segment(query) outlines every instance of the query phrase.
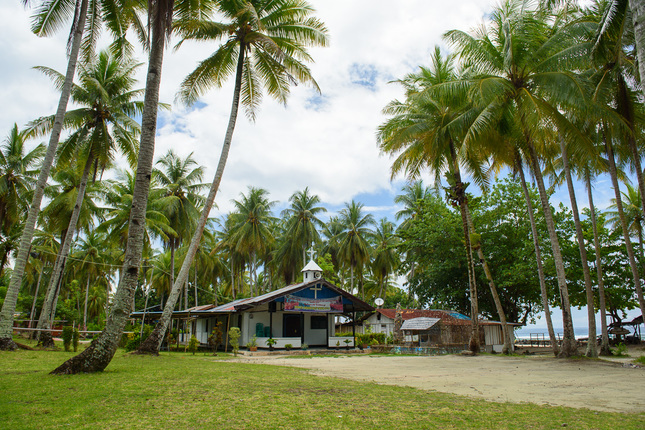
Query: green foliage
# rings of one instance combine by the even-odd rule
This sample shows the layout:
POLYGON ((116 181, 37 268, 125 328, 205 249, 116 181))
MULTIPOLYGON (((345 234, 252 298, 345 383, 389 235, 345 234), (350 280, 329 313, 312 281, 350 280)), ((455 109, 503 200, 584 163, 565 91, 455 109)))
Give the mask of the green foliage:
POLYGON ((222 343, 223 339, 223 333, 221 328, 223 324, 221 321, 217 321, 217 322, 211 333, 211 334, 208 338, 208 343, 212 350, 214 354, 216 353, 218 346, 222 343))
POLYGON ((301 349, 304 350, 308 350, 309 348, 308 344, 307 343, 303 343, 301 346, 301 349))
POLYGON ((266 340, 266 344, 270 347, 272 347, 277 343, 276 339, 272 338, 270 338, 266 340))
POLYGON ((241 333, 239 328, 237 327, 230 327, 228 335, 230 344, 231 344, 234 356, 237 356, 237 354, 239 350, 239 340, 241 333))
POLYGON ((257 339, 256 335, 252 335, 254 336, 247 342, 246 347, 250 349, 252 347, 257 347, 257 339))
POLYGON ((356 335, 356 341, 358 345, 367 345, 384 344, 386 339, 386 333, 363 333, 356 335))
POLYGON ((189 342, 188 346, 188 350, 190 353, 191 351, 194 356, 197 351, 199 346, 199 342, 196 336, 192 335, 189 342))
POLYGON ((340 285, 340 280, 337 273, 333 263, 331 253, 325 253, 323 257, 318 257, 316 261, 319 266, 323 271, 323 277, 327 280, 336 285, 340 285))
POLYGON ((627 346, 623 343, 621 342, 617 347, 611 350, 612 354, 617 357, 628 357, 627 350, 628 350, 627 346))
POLYGON ((70 352, 71 350, 71 346, 74 333, 74 330, 72 326, 64 326, 62 330, 62 336, 64 348, 66 352, 70 352))
POLYGON ((80 335, 78 327, 76 327, 73 329, 72 340, 73 351, 76 352, 78 348, 80 335))
POLYGON ((643 365, 645 366, 645 356, 641 356, 637 358, 632 361, 636 364, 643 365))
POLYGON ((287 344, 285 344, 285 348, 288 352, 289 351, 293 348, 293 345, 289 343, 287 344))

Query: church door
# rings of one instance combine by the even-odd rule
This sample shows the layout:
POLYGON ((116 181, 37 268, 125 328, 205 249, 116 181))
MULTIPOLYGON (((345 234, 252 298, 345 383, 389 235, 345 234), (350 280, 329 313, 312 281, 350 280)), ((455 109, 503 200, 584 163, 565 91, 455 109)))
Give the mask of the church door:
POLYGON ((284 337, 302 337, 301 322, 301 315, 297 314, 287 314, 285 313, 283 318, 284 337))

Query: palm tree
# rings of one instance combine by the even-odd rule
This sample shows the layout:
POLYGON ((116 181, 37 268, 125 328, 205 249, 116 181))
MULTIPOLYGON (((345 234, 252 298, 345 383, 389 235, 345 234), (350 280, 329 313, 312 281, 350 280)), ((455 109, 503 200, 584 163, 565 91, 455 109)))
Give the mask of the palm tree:
POLYGON ((139 275, 139 270, 144 242, 146 211, 153 159, 159 97, 159 91, 164 48, 171 32, 174 0, 156 0, 149 3, 148 15, 152 34, 149 53, 148 70, 141 125, 141 136, 130 218, 128 237, 123 267, 120 271, 119 284, 113 298, 111 311, 106 320, 106 326, 97 340, 80 354, 68 360, 51 373, 55 374, 69 374, 83 372, 94 372, 104 370, 110 362, 117 348, 130 312, 139 275))
MULTIPOLYGON (((35 227, 43 196, 52 165, 56 154, 67 106, 72 89, 72 85, 82 41, 86 57, 91 56, 97 39, 100 33, 101 22, 106 22, 113 37, 116 41, 113 45, 114 51, 127 52, 126 34, 132 23, 139 29, 135 7, 139 2, 135 0, 102 0, 94 2, 87 0, 77 0, 75 1, 41 1, 36 11, 31 30, 39 36, 49 36, 55 32, 66 18, 73 17, 69 40, 68 62, 64 80, 61 85, 61 93, 53 123, 50 138, 37 181, 22 235, 12 277, 0 315, 0 350, 15 349, 15 344, 12 339, 13 316, 35 227), (87 9, 92 2, 92 10, 87 9), (84 32, 89 36, 83 38, 84 32), (92 19, 86 20, 90 14, 92 19)), ((22 0, 26 5, 29 0, 22 0)))
MULTIPOLYGON (((127 243, 129 222, 133 200, 133 193, 135 185, 135 176, 133 172, 128 170, 117 170, 116 175, 116 180, 107 182, 102 198, 107 204, 104 222, 99 225, 99 230, 106 233, 108 240, 118 245, 120 249, 125 249, 127 243)), ((158 187, 155 177, 153 175, 146 211, 146 228, 144 232, 144 250, 150 251, 153 238, 158 238, 162 241, 167 242, 171 236, 176 234, 164 213, 164 209, 173 204, 174 197, 164 197, 164 190, 158 187)))
POLYGON ((391 274, 395 273, 400 263, 400 257, 396 248, 399 242, 398 238, 395 234, 395 224, 385 218, 381 218, 374 231, 373 242, 374 240, 372 264, 372 272, 377 281, 378 288, 378 293, 377 297, 383 298, 384 291, 388 285, 389 277, 391 274))
POLYGON ((325 207, 319 206, 321 201, 318 195, 310 195, 307 186, 303 191, 295 192, 289 199, 291 206, 283 211, 281 215, 284 217, 288 217, 285 235, 293 242, 294 246, 299 246, 302 251, 302 265, 304 266, 306 259, 306 250, 312 244, 316 244, 320 242, 320 236, 316 227, 322 227, 323 223, 316 215, 327 211, 325 207))
MULTIPOLYGON (((354 288, 354 280, 355 270, 358 269, 360 275, 361 287, 363 284, 363 268, 369 263, 372 250, 370 243, 374 233, 370 227, 376 223, 372 214, 364 214, 363 209, 364 205, 353 200, 349 203, 346 203, 344 208, 340 211, 338 220, 343 229, 338 238, 338 257, 341 263, 350 269, 350 280, 351 278, 350 290, 353 294, 354 288)), ((364 290, 361 290, 362 296, 364 298, 364 290)))
MULTIPOLYGON (((231 21, 225 24, 203 20, 187 20, 180 23, 179 28, 185 39, 208 41, 224 41, 210 57, 202 62, 183 82, 179 97, 188 103, 193 103, 207 90, 213 86, 221 87, 225 80, 235 69, 235 79, 233 99, 228 125, 216 173, 196 230, 188 250, 173 291, 185 282, 218 190, 226 163, 236 122, 240 99, 250 119, 255 119, 255 109, 261 101, 262 88, 266 89, 269 95, 286 104, 290 83, 298 81, 312 84, 319 89, 304 62, 311 60, 306 48, 310 46, 324 46, 327 42, 326 29, 320 21, 310 16, 314 10, 303 0, 277 0, 273 1, 257 0, 215 0, 219 13, 231 21)), ((155 332, 141 346, 138 351, 146 350, 157 354, 170 318, 171 308, 167 306, 155 332)))
MULTIPOLYGON (((64 122, 75 129, 68 139, 61 145, 58 163, 66 164, 75 156, 85 162, 76 200, 63 243, 49 283, 48 291, 53 291, 59 283, 64 271, 64 263, 68 256, 82 205, 89 176, 91 170, 102 172, 110 163, 117 147, 133 165, 136 159, 136 138, 140 131, 139 126, 131 116, 139 114, 143 106, 141 102, 133 100, 141 94, 142 90, 131 90, 135 82, 134 75, 139 65, 128 59, 119 60, 103 50, 96 58, 81 66, 79 73, 80 86, 73 85, 71 94, 72 100, 83 107, 67 112, 64 122)), ((49 131, 54 118, 46 117, 34 121, 32 128, 37 132, 49 131)), ((40 69, 60 84, 64 81, 64 77, 52 69, 41 67, 40 69)), ((45 345, 54 344, 49 337, 45 336, 45 345)), ((40 329, 48 329, 48 322, 44 321, 40 329)))
POLYGON ((174 273, 175 251, 190 234, 194 231, 203 197, 198 193, 208 185, 201 183, 204 171, 204 166, 198 166, 191 153, 184 160, 171 149, 163 157, 158 160, 156 164, 162 167, 153 171, 157 181, 164 191, 165 197, 171 197, 170 202, 165 208, 164 212, 169 222, 171 228, 175 231, 175 235, 169 235, 166 242, 170 250, 171 275, 174 279, 174 273))
POLYGON ((482 187, 486 184, 486 174, 482 168, 484 160, 482 152, 464 144, 463 130, 467 128, 474 113, 463 85, 454 91, 445 91, 446 85, 456 80, 458 76, 454 70, 454 56, 443 58, 437 46, 432 57, 432 66, 428 68, 421 67, 421 72, 409 75, 404 79, 399 81, 406 89, 406 99, 403 103, 397 100, 390 103, 383 111, 392 117, 379 127, 378 138, 381 151, 397 155, 391 167, 392 178, 403 170, 409 179, 416 179, 426 167, 434 174, 436 181, 440 182, 441 173, 445 171, 449 186, 446 190, 447 198, 454 207, 458 207, 461 215, 467 261, 472 319, 472 330, 470 348, 475 353, 479 351, 478 299, 467 209, 468 200, 466 189, 469 184, 462 181, 460 165, 465 165, 482 187))
POLYGON ((268 200, 268 191, 260 188, 249 187, 248 195, 242 195, 240 201, 233 200, 236 210, 230 216, 230 222, 232 223, 230 240, 234 243, 236 251, 248 256, 250 268, 252 294, 256 294, 258 286, 257 277, 258 256, 264 256, 275 239, 270 227, 272 220, 271 209, 277 202, 268 200))
POLYGON ((584 60, 586 45, 574 43, 573 34, 565 19, 553 15, 546 9, 529 10, 522 1, 507 0, 493 12, 490 27, 482 27, 473 34, 457 30, 448 31, 445 35, 446 39, 458 48, 460 57, 469 67, 469 73, 474 84, 471 98, 481 111, 466 134, 466 141, 477 140, 487 132, 502 130, 513 135, 527 157, 538 187, 552 247, 561 299, 564 334, 560 356, 574 355, 577 347, 574 333, 563 259, 540 166, 541 151, 553 139, 544 135, 553 131, 544 124, 554 124, 560 135, 583 140, 579 132, 560 112, 558 108, 580 107, 585 105, 582 87, 573 73, 568 71, 577 66, 573 61, 584 60))
POLYGON ((12 226, 19 223, 28 209, 28 200, 36 179, 37 167, 44 154, 45 148, 42 143, 30 151, 26 152, 25 142, 28 136, 25 131, 20 131, 15 123, 14 126, 5 140, 0 150, 0 229, 3 235, 10 231, 12 226))

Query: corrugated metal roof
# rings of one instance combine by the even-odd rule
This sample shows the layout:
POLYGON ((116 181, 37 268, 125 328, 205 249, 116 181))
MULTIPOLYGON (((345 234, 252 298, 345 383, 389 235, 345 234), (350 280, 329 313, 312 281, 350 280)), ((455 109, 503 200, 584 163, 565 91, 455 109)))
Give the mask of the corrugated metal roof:
POLYGON ((401 327, 401 330, 427 330, 436 324, 441 320, 438 318, 419 317, 404 321, 401 327))

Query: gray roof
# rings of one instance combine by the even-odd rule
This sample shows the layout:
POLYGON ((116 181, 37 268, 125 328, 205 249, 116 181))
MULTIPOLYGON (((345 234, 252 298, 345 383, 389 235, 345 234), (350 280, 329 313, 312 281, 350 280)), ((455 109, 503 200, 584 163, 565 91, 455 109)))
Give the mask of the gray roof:
POLYGON ((401 327, 401 330, 427 330, 433 326, 441 320, 438 318, 419 317, 404 321, 401 327))

